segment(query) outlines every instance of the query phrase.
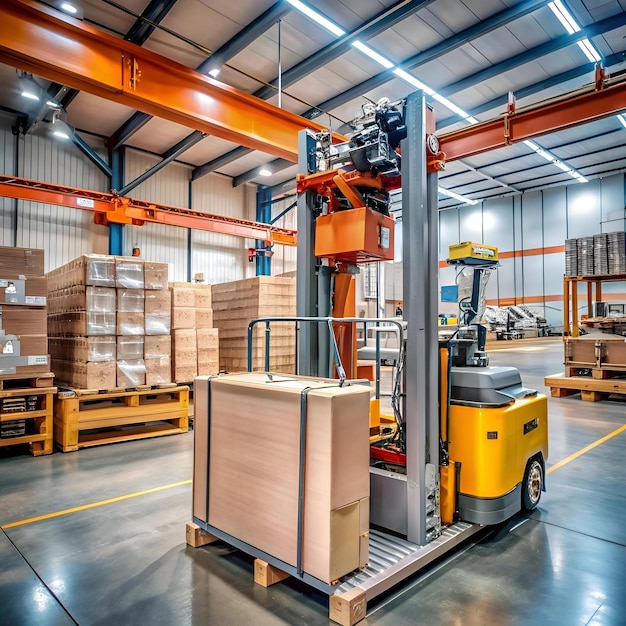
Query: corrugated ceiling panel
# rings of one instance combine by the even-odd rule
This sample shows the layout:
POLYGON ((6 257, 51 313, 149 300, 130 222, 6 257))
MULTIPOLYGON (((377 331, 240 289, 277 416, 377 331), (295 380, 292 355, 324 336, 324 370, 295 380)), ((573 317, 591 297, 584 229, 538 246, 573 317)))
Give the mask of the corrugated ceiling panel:
MULTIPOLYGON (((12 134, 10 121, 0 117, 0 172, 7 174, 13 174, 15 170, 15 161, 14 157, 15 143, 18 139, 12 134)), ((14 243, 14 211, 15 201, 8 198, 0 197, 0 245, 7 246, 12 246, 14 243)))
MULTIPOLYGON (((50 205, 20 201, 18 207, 17 246, 43 248, 45 252, 45 266, 47 271, 86 253, 105 253, 107 249, 108 233, 106 227, 94 225, 92 212, 50 205)), ((27 134, 21 145, 19 165, 19 175, 26 178, 101 191, 108 189, 107 178, 71 144, 52 140, 38 134, 27 134)))

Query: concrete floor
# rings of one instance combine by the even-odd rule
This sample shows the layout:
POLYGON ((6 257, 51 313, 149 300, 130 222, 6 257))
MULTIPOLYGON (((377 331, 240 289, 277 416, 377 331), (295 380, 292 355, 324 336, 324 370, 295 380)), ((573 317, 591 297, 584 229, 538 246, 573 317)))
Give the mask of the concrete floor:
MULTIPOLYGON (((233 624, 328 624, 328 598, 291 579, 267 589, 253 584, 252 560, 222 543, 193 550, 185 545, 185 523, 191 518, 191 477, 193 432, 185 435, 124 443, 37 458, 3 452, 0 463, 0 624, 233 624), (57 516, 8 527, 12 523, 109 499, 114 501, 57 516)), ((549 474, 540 506, 530 517, 520 515, 369 606, 366 624, 493 625, 626 624, 626 430, 549 474)), ((550 400, 550 454, 548 468, 624 425, 626 399, 587 404, 576 396, 550 400)), ((562 370, 562 343, 558 340, 491 346, 492 365, 514 364, 521 370, 525 384, 544 391, 543 376, 562 370)))

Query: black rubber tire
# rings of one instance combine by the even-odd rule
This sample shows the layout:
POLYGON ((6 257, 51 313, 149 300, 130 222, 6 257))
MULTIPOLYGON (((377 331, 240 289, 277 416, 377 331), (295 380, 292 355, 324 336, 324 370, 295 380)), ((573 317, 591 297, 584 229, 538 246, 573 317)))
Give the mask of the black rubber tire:
POLYGON ((538 459, 531 459, 527 465, 522 483, 522 506, 523 510, 530 511, 534 510, 539 503, 543 486, 543 468, 538 459))

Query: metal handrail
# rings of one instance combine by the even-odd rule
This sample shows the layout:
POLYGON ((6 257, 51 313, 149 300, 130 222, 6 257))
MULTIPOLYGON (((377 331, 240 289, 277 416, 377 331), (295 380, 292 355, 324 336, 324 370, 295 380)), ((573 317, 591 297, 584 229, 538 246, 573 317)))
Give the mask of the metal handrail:
MULTIPOLYGON (((393 318, 352 318, 287 316, 285 317, 263 317, 252 320, 248 326, 248 372, 252 371, 253 330, 256 324, 265 323, 265 371, 269 372, 270 354, 270 337, 271 333, 270 326, 272 322, 293 323, 297 331, 299 323, 318 324, 327 324, 330 332, 337 370, 341 384, 345 381, 346 376, 333 330, 333 323, 359 323, 364 324, 364 331, 367 332, 367 324, 374 324, 378 326, 383 322, 396 326, 399 334, 398 349, 398 363, 401 357, 403 333, 405 325, 404 321, 393 318)), ((380 344, 377 336, 376 347, 376 397, 380 397, 380 344)))

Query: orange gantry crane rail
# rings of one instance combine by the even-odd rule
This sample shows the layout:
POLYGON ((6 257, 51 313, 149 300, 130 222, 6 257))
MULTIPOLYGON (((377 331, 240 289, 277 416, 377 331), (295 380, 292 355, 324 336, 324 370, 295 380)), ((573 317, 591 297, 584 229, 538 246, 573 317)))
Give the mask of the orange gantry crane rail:
POLYGON ((4 175, 0 175, 0 196, 51 204, 95 212, 95 222, 104 225, 111 223, 142 225, 147 222, 157 223, 267 241, 276 244, 296 246, 296 231, 247 220, 205 213, 200 211, 127 198, 111 193, 92 191, 60 185, 4 175))

